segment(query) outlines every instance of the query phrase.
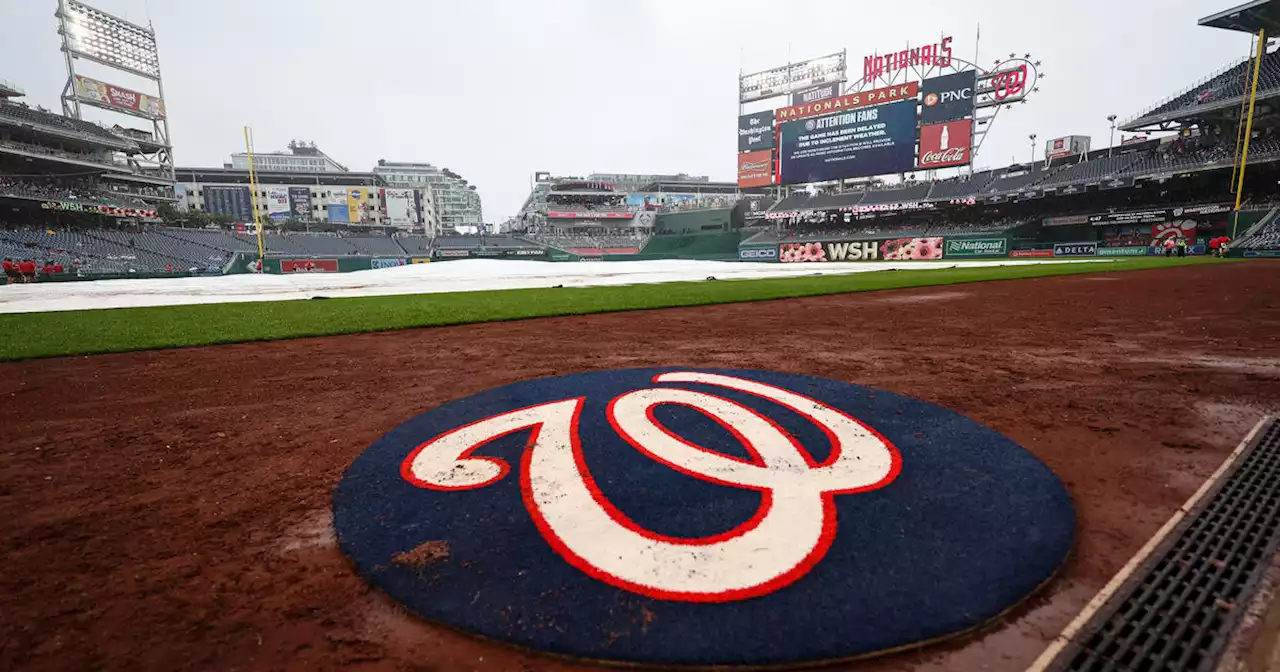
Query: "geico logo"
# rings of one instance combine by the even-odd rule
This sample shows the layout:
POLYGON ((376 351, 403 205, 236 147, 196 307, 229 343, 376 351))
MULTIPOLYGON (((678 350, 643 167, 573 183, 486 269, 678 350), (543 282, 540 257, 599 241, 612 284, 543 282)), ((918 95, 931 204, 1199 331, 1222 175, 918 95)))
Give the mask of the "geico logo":
POLYGON ((765 249, 748 249, 740 250, 740 258, 746 259, 769 258, 776 258, 777 254, 777 250, 770 248, 765 249))

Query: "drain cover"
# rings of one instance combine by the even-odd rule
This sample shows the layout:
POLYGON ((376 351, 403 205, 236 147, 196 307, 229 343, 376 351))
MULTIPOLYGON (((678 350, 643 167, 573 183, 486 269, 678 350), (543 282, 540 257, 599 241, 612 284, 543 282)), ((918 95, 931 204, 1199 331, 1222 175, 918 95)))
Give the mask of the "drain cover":
POLYGON ((1280 542, 1280 420, 1272 420, 1259 430, 1221 482, 1217 491, 1202 499, 1128 581, 1065 648, 1049 669, 1059 672, 1206 672, 1214 668, 1280 542))

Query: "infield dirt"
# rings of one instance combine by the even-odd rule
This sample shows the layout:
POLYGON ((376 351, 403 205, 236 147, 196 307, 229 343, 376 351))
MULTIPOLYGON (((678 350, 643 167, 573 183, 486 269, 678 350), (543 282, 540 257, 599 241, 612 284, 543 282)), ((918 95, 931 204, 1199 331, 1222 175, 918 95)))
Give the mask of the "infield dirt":
POLYGON ((335 545, 329 521, 330 492, 349 463, 381 434, 429 407, 506 383, 587 370, 666 365, 769 369, 838 379, 904 393, 957 410, 1009 436, 1046 462, 1065 482, 1079 514, 1077 546, 1059 578, 1006 619, 962 640, 835 669, 904 670, 1022 670, 1209 474, 1262 415, 1280 410, 1280 263, 1242 262, 1138 272, 1063 277, 273 342, 0 364, 8 393, 0 405, 4 460, 0 465, 0 541, 6 564, 0 575, 0 669, 175 669, 578 670, 594 668, 495 645, 409 616, 357 577, 335 545))

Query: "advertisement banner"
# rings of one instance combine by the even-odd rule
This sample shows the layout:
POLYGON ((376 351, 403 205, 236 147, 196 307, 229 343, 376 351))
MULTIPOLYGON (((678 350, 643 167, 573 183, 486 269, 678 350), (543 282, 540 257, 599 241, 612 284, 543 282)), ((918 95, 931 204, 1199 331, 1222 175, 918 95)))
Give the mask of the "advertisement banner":
POLYGON ((361 187, 355 187, 346 189, 346 196, 349 221, 355 223, 371 223, 375 221, 373 205, 369 196, 369 189, 361 187))
POLYGON ((818 262, 851 261, 870 261, 879 259, 879 245, 877 241, 830 241, 828 242, 784 243, 779 246, 778 260, 783 263, 818 262))
POLYGON ((800 106, 839 96, 841 85, 837 82, 810 89, 792 94, 791 101, 792 106, 800 106))
POLYGON ((282 221, 288 219, 291 214, 289 192, 287 188, 279 187, 266 188, 266 196, 267 216, 272 221, 282 221))
POLYGON ((1176 220, 1165 222, 1160 222, 1152 225, 1151 232, 1151 237, 1156 241, 1162 243, 1165 238, 1186 238, 1194 242, 1197 232, 1197 221, 1187 219, 1185 220, 1176 220))
POLYGON ((206 212, 232 216, 236 221, 245 222, 253 222, 252 201, 249 186, 204 186, 203 190, 206 212))
POLYGON ((371 260, 371 268, 374 269, 391 268, 405 265, 405 260, 402 258, 375 258, 371 260))
POLYGON ((778 249, 772 246, 768 247, 745 247, 739 249, 739 259, 745 261, 778 261, 778 249))
POLYGON ((1170 216, 1170 211, 1165 209, 1149 210, 1101 213, 1087 216, 1089 223, 1096 226, 1115 224, 1150 223, 1165 222, 1170 216))
POLYGON ((764 149, 771 149, 774 145, 774 114, 771 110, 740 116, 738 124, 738 152, 746 152, 764 149))
POLYGON ((1012 258, 1049 258, 1054 256, 1054 250, 1050 249, 1031 249, 1027 250, 1013 250, 1008 254, 1012 258))
POLYGON ((306 187, 290 187, 288 190, 289 209, 292 217, 301 220, 310 220, 314 217, 312 208, 311 195, 310 189, 306 187))
POLYGON ((920 87, 918 81, 902 84, 856 93, 847 94, 815 102, 781 108, 776 111, 777 122, 789 121, 854 109, 906 100, 915 101, 920 87))
POLYGON ((1135 179, 1132 177, 1122 177, 1104 181, 1099 184, 1100 188, 1104 190, 1116 189, 1133 187, 1135 183, 1135 179))
POLYGON ((109 84, 98 80, 76 75, 75 80, 75 96, 80 100, 138 116, 155 119, 165 118, 164 102, 160 98, 109 84))
POLYGON ((970 117, 974 114, 976 82, 976 71, 970 70, 923 80, 920 85, 921 101, 920 120, 922 124, 932 124, 953 121, 970 117))
POLYGON ((785 123, 781 127, 779 182, 785 184, 816 182, 910 171, 915 167, 916 107, 914 100, 889 104, 785 123))
POLYGON ((886 260, 934 260, 943 258, 943 237, 929 237, 927 238, 902 238, 883 241, 881 247, 881 257, 886 260))
POLYGON ((815 87, 832 82, 840 82, 846 80, 846 55, 844 51, 810 60, 794 63, 764 71, 740 76, 740 103, 765 99, 815 87))
POLYGON ((281 269, 282 273, 297 273, 326 272, 335 273, 339 271, 337 259, 281 259, 281 269))
POLYGON ((1007 240, 1002 238, 994 239, 946 239, 944 249, 944 257, 1005 256, 1007 251, 1007 240))
POLYGON ((772 185, 773 151, 767 150, 752 152, 738 155, 738 186, 742 188, 772 185))
POLYGON ((390 223, 396 226, 409 227, 417 223, 413 211, 413 191, 406 189, 385 189, 384 205, 390 223))
POLYGON ((1042 224, 1046 227, 1086 224, 1090 223, 1090 216, 1086 215, 1072 215, 1070 216, 1052 217, 1043 219, 1042 224))
POLYGON ((1055 243, 1052 252, 1052 256, 1057 257, 1074 257, 1097 256, 1098 246, 1097 242, 1082 242, 1080 243, 1055 243))
POLYGON ((330 204, 326 206, 328 221, 334 223, 348 223, 351 221, 348 206, 341 205, 330 204))
POLYGON ((1067 136, 1046 141, 1045 156, 1050 159, 1082 154, 1087 154, 1090 150, 1091 138, 1087 136, 1067 136))
POLYGON ((1142 246, 1125 246, 1121 247, 1103 247, 1097 249, 1097 256, 1146 256, 1148 253, 1148 247, 1142 246))
MULTIPOLYGON (((580 219, 630 219, 634 217, 636 213, 626 212, 580 212, 558 211, 549 209, 546 215, 549 218, 580 219)), ((555 207, 549 205, 548 208, 555 207)))
POLYGON ((922 126, 920 130, 920 138, 918 167, 922 169, 930 169, 969 164, 971 160, 972 119, 961 120, 922 126))
POLYGON ((943 239, 936 237, 924 238, 903 238, 880 241, 869 240, 861 241, 832 241, 780 244, 778 251, 778 261, 785 263, 812 262, 837 262, 887 260, 934 260, 943 258, 943 239))

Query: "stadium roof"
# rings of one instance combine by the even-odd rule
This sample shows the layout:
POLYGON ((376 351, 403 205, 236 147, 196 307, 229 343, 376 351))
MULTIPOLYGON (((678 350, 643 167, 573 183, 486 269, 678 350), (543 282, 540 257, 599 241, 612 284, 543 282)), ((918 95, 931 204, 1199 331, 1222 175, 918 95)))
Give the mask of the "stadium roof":
POLYGON ((20 87, 4 79, 0 79, 0 98, 21 97, 25 95, 25 91, 20 87))
POLYGON ((690 193, 735 193, 738 189, 737 182, 683 181, 659 181, 647 184, 635 191, 640 192, 667 192, 690 193))
POLYGON ((1201 19, 1198 25, 1210 27, 1253 33, 1264 30, 1268 36, 1280 33, 1280 0, 1254 0, 1252 1, 1201 19))
MULTIPOLYGON (((258 184, 270 184, 332 186, 387 186, 381 176, 373 173, 340 172, 280 172, 260 171, 256 173, 258 184)), ((247 169, 221 168, 176 167, 176 182, 239 184, 249 184, 249 174, 247 169)))

